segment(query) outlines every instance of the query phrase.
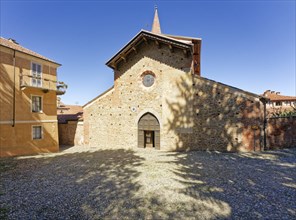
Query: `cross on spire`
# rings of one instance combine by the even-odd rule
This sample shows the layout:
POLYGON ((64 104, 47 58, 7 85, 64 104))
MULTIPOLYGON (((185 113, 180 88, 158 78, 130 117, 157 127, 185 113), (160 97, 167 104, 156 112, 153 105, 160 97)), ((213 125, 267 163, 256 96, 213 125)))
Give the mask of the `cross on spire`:
POLYGON ((157 6, 155 6, 155 11, 154 18, 152 26, 152 33, 161 34, 161 30, 160 25, 158 14, 157 6))

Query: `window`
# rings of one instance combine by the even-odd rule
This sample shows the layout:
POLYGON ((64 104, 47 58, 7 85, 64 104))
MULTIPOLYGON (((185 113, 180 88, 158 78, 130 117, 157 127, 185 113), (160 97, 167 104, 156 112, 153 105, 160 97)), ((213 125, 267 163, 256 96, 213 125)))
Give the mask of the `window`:
POLYGON ((42 127, 40 126, 33 126, 32 128, 32 132, 33 140, 40 139, 42 139, 42 127))
POLYGON ((153 74, 151 71, 145 71, 142 75, 142 82, 145 87, 150 87, 154 84, 155 78, 154 72, 153 74))
POLYGON ((278 101, 277 101, 275 105, 277 106, 281 106, 282 104, 282 102, 278 101))
POLYGON ((42 112, 42 97, 38 96, 32 96, 32 112, 42 112))
POLYGON ((32 63, 31 68, 32 78, 31 85, 35 87, 42 87, 42 74, 41 65, 36 63, 32 63))

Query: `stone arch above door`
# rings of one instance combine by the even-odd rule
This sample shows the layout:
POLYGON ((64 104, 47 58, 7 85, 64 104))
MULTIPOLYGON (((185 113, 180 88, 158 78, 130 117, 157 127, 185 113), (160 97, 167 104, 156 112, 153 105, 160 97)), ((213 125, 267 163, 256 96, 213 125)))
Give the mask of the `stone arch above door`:
POLYGON ((138 121, 138 125, 137 123, 138 129, 138 147, 141 148, 152 147, 150 148, 160 149, 160 124, 158 120, 152 113, 148 112, 147 111, 138 121))
POLYGON ((135 118, 135 122, 136 126, 137 126, 140 119, 144 115, 148 113, 149 113, 155 116, 158 121, 160 125, 160 128, 162 128, 162 123, 160 115, 159 116, 158 112, 151 108, 145 108, 145 109, 138 113, 137 117, 135 118))

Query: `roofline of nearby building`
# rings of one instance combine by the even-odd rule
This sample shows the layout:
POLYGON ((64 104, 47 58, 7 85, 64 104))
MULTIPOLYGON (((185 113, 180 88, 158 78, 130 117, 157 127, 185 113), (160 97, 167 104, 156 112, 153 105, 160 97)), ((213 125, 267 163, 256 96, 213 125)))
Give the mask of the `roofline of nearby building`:
POLYGON ((92 100, 88 102, 84 105, 82 107, 83 109, 94 102, 95 101, 110 91, 114 89, 114 86, 111 87, 96 97, 92 99, 92 100))
POLYGON ((270 101, 274 102, 281 101, 296 101, 296 98, 292 97, 278 98, 271 98, 265 97, 271 100, 270 101))
POLYGON ((267 98, 272 102, 285 101, 296 101, 296 96, 291 96, 281 95, 280 92, 270 91, 272 90, 267 90, 261 95, 267 98))
POLYGON ((111 62, 120 54, 134 41, 142 34, 145 34, 158 37, 158 38, 162 38, 164 40, 168 40, 178 44, 182 45, 186 47, 191 46, 191 44, 185 43, 171 37, 161 34, 151 33, 153 32, 147 31, 142 29, 140 32, 139 32, 126 44, 111 58, 106 62, 106 65, 110 67, 111 62))
POLYGON ((188 37, 184 36, 173 35, 167 34, 162 34, 165 36, 172 38, 179 38, 181 40, 196 40, 200 41, 203 39, 201 38, 188 37))
POLYGON ((68 107, 66 106, 75 107, 83 107, 80 105, 73 105, 63 104, 58 107, 56 108, 58 109, 62 109, 68 107), (63 107, 60 106, 65 106, 63 107))
POLYGON ((239 88, 232 86, 219 82, 218 82, 214 80, 209 79, 204 77, 199 76, 195 76, 197 77, 201 79, 202 79, 215 83, 219 84, 223 86, 226 86, 230 88, 246 94, 260 99, 269 100, 268 98, 261 95, 256 94, 245 90, 243 90, 239 88))
MULTIPOLYGON (((39 59, 49 62, 53 63, 59 66, 62 66, 62 64, 58 63, 55 61, 48 59, 44 58, 31 54, 25 52, 17 49, 12 48, 8 46, 1 44, 0 45, 1 46, 2 46, 9 49, 20 52, 21 53, 31 56, 32 56, 39 59)), ((26 47, 20 46, 28 50, 30 49, 25 48, 26 47)))

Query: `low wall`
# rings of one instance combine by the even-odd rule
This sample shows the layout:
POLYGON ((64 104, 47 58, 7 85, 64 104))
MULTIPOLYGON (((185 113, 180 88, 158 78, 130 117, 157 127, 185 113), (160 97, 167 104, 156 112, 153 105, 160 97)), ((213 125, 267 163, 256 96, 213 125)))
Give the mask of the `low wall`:
POLYGON ((62 145, 72 146, 77 145, 83 145, 84 143, 84 139, 83 122, 72 121, 68 121, 68 123, 64 124, 60 124, 58 125, 59 131, 59 144, 62 145))
POLYGON ((266 131, 267 135, 267 149, 274 149, 283 148, 296 147, 296 117, 275 117, 273 118, 268 118, 267 121, 267 127, 266 131))

